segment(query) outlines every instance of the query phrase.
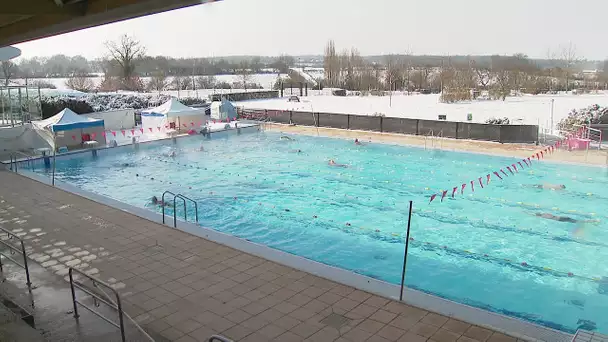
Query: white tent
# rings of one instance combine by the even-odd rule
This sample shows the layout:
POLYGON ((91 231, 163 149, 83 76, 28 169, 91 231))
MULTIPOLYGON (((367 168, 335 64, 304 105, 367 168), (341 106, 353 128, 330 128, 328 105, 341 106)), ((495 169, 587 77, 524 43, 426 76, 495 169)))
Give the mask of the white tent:
POLYGON ((147 129, 152 128, 152 132, 158 132, 160 128, 166 127, 172 129, 189 129, 193 127, 198 127, 206 123, 205 108, 194 108, 186 106, 175 99, 170 99, 170 100, 155 108, 145 110, 141 112, 142 128, 147 129))
POLYGON ((104 121, 99 119, 94 119, 81 116, 66 108, 57 114, 44 120, 37 121, 33 121, 32 125, 36 130, 41 131, 42 136, 49 137, 48 132, 52 133, 54 140, 50 145, 55 147, 60 146, 80 146, 84 140, 95 140, 101 145, 106 145, 105 136, 103 136, 104 129, 104 121))
POLYGON ((237 114, 236 109, 232 103, 226 100, 222 100, 222 102, 216 101, 212 102, 211 107, 211 118, 217 120, 224 120, 228 119, 231 121, 237 118, 237 114))

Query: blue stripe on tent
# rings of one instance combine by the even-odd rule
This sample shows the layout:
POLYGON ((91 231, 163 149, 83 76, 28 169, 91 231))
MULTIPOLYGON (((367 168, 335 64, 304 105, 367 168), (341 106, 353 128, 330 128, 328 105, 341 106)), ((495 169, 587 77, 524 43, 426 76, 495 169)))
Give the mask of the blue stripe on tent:
POLYGON ((149 112, 151 113, 146 113, 142 112, 141 115, 141 116, 152 117, 163 117, 165 116, 164 114, 149 112))
POLYGON ((75 123, 63 124, 56 124, 51 126, 53 132, 66 131, 74 129, 80 129, 94 127, 103 127, 104 125, 104 121, 102 120, 96 120, 98 121, 79 122, 75 123))

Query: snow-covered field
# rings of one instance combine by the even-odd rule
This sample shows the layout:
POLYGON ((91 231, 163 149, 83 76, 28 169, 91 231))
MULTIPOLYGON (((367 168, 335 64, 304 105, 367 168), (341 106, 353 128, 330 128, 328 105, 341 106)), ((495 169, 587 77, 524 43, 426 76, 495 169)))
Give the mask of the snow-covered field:
MULTIPOLYGON (((247 82, 256 83, 267 89, 271 89, 277 78, 277 74, 271 73, 273 74, 251 74, 251 79, 247 82)), ((36 81, 38 80, 48 82, 57 87, 57 89, 68 89, 66 85, 67 78, 44 78, 42 79, 29 79, 28 82, 36 81)), ((218 82, 227 82, 231 84, 240 81, 238 75, 218 75, 214 76, 218 82)), ((96 77, 90 77, 96 86, 100 84, 103 78, 101 75, 96 77)), ((25 80, 21 79, 15 79, 10 82, 21 85, 25 85, 25 80)), ((148 77, 143 77, 143 82, 148 82, 150 78, 148 77)), ((168 82, 171 82, 172 78, 168 76, 168 82)), ((282 76, 286 76, 283 73, 282 76)))
POLYGON ((572 109, 578 109, 594 104, 608 106, 608 93, 601 92, 599 94, 585 95, 560 94, 556 95, 529 95, 514 97, 509 97, 504 101, 474 101, 450 104, 439 103, 439 95, 416 95, 394 94, 392 99, 388 96, 349 96, 345 97, 329 96, 316 96, 302 97, 300 102, 288 102, 287 98, 244 101, 235 103, 235 105, 250 108, 290 110, 368 115, 381 114, 392 117, 396 117, 437 120, 439 115, 447 115, 447 121, 466 121, 467 114, 471 113, 475 122, 484 122, 487 118, 498 117, 508 117, 513 124, 534 124, 546 128, 550 127, 552 100, 554 100, 553 106, 554 126, 561 119, 567 116, 572 109))

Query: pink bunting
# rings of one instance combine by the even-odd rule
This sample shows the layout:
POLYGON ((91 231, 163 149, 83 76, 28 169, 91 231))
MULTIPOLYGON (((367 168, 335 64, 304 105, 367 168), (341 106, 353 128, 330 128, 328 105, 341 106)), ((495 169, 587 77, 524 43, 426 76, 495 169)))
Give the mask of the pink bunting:
POLYGON ((189 123, 192 125, 190 126, 194 126, 194 122, 189 123))
POLYGON ((442 191, 441 203, 442 201, 443 203, 443 200, 445 197, 447 193, 447 190, 446 190, 442 191))
POLYGON ((141 133, 143 134, 144 133, 144 129, 142 128, 140 128, 141 133))
POLYGON ((517 167, 515 164, 512 164, 512 166, 516 172, 518 172, 517 167))
POLYGON ((115 138, 116 136, 116 132, 114 131, 110 132, 112 133, 115 138))
POLYGON ((72 135, 72 139, 75 140, 76 140, 76 136, 74 135, 72 135))
POLYGON ((104 130, 102 133, 103 137, 106 137, 106 133, 104 130))
POLYGON ((133 129, 131 129, 131 132, 134 137, 135 134, 135 130, 133 129))
POLYGON ((472 192, 474 192, 474 181, 470 181, 472 192))
POLYGON ((508 174, 502 169, 500 169, 500 172, 504 174, 504 175, 508 177, 508 174))
POLYGON ((463 183, 461 186, 461 194, 464 194, 464 190, 466 187, 466 183, 463 183))
POLYGON ((429 203, 430 203, 436 198, 437 194, 432 194, 434 195, 431 195, 429 203))
POLYGON ((481 187, 482 188, 484 188, 482 180, 482 177, 479 177, 478 180, 481 187))
POLYGON ((514 175, 514 173, 510 167, 508 166, 506 167, 509 172, 513 175, 514 175))
POLYGON ((456 190, 457 192, 457 187, 454 187, 452 193, 452 198, 456 197, 455 196, 456 190))
POLYGON ((150 126, 149 130, 152 134, 153 130, 150 126))
POLYGON ((487 181, 486 184, 489 184, 491 179, 491 175, 489 174, 487 174, 486 177, 487 181))
POLYGON ((161 131, 161 127, 159 126, 157 127, 158 131, 161 131))
POLYGON ((519 166, 523 169, 524 168, 520 161, 518 161, 519 166))
POLYGON ((97 134, 95 133, 91 133, 91 139, 95 139, 97 134))
POLYGON ((121 130, 122 135, 125 136, 125 130, 121 130))
POLYGON ((502 180, 503 178, 497 173, 499 172, 494 171, 493 173, 500 179, 502 180))

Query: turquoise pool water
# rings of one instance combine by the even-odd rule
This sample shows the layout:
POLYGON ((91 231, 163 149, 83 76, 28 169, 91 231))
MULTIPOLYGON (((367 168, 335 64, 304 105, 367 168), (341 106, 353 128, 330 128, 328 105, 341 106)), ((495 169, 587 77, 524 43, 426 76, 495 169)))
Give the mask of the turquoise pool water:
MULTIPOLYGON (((281 139, 278 133, 261 132, 208 140, 198 136, 180 139, 175 146, 171 141, 140 145, 138 152, 129 147, 103 151, 95 160, 89 152, 68 156, 57 160, 57 178, 94 192, 134 205, 160 211, 149 202, 152 195, 160 196, 165 189, 178 192, 197 200, 201 225, 304 257, 396 284, 400 281, 409 200, 415 202, 406 280, 407 286, 459 302, 524 319, 572 333, 577 327, 608 332, 608 214, 608 195, 603 191, 608 183, 607 169, 533 161, 533 166, 501 180, 495 178, 486 186, 485 175, 518 161, 510 158, 378 144, 354 145, 351 141, 292 135, 293 141, 281 139), (470 183, 463 194, 450 199, 452 187, 483 176, 485 189, 475 182, 475 193, 470 193, 470 183), (535 216, 538 212, 573 218, 579 222, 560 222, 535 216), (529 186, 543 183, 565 184, 564 191, 541 190, 529 186), (450 190, 445 200, 429 203, 429 195, 443 189, 450 190), (329 158, 349 167, 328 166, 329 158), (177 151, 176 158, 168 157, 171 151, 177 151), (196 151, 202 142, 205 152, 196 151)), ((193 209, 189 208, 189 217, 193 218, 193 209)), ((48 174, 42 167, 37 172, 48 174)))

